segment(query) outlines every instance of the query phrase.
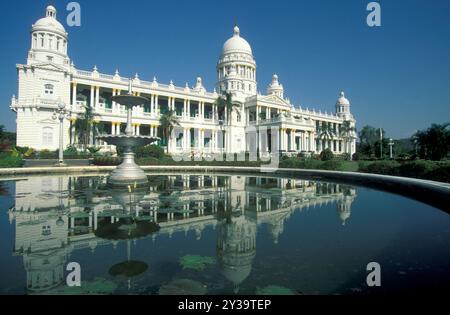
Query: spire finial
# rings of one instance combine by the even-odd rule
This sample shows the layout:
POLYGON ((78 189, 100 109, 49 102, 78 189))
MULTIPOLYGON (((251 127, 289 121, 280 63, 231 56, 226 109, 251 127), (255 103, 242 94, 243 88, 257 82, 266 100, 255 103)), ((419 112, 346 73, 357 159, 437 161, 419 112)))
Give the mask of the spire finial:
POLYGON ((234 36, 240 36, 240 30, 237 24, 236 24, 234 28, 234 36))

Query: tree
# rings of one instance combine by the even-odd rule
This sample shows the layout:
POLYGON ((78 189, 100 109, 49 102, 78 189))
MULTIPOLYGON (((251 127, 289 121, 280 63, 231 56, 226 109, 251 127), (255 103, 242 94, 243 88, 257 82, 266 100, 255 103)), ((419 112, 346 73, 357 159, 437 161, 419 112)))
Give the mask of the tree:
POLYGON ((98 116, 94 111, 94 110, 89 103, 88 105, 84 105, 85 111, 81 114, 80 114, 75 122, 74 129, 76 134, 78 138, 78 143, 82 145, 85 152, 88 146, 95 138, 99 134, 99 130, 94 118, 98 116))
POLYGON ((215 103, 217 106, 219 113, 227 112, 228 123, 231 124, 231 113, 238 108, 242 107, 242 103, 238 101, 233 100, 232 94, 228 92, 224 92, 223 95, 218 97, 215 103))
MULTIPOLYGON (((321 126, 319 126, 318 130, 319 140, 320 138, 322 140, 322 144, 324 141, 332 140, 335 135, 334 129, 331 126, 331 125, 325 122, 323 122, 321 126)), ((322 147, 322 151, 323 150, 326 148, 322 147)))
POLYGON ((320 154, 320 159, 323 161, 329 161, 333 159, 334 157, 334 155, 330 148, 329 150, 329 148, 322 150, 322 152, 320 154))
MULTIPOLYGON (((376 128, 372 126, 366 125, 361 130, 358 134, 360 140, 359 149, 362 154, 369 156, 378 156, 380 153, 379 146, 380 148, 380 128, 376 128)), ((382 133, 385 138, 385 131, 381 128, 382 133)), ((384 140, 383 143, 384 146, 384 140)))
POLYGON ((173 130, 174 130, 175 126, 180 126, 179 120, 178 119, 174 110, 169 110, 169 111, 161 115, 160 120, 160 125, 162 129, 163 134, 163 138, 166 140, 167 144, 167 154, 169 151, 169 145, 173 130))
POLYGON ((419 149, 419 156, 424 159, 439 160, 447 156, 450 150, 450 131, 448 128, 450 125, 450 123, 446 123, 442 124, 432 124, 431 127, 426 130, 419 131, 413 135, 412 140, 418 145, 419 149))
MULTIPOLYGON (((357 130, 351 125, 350 121, 344 121, 339 130, 339 136, 343 138, 345 143, 345 152, 350 154, 351 153, 350 144, 353 137, 353 133, 357 130)), ((348 159, 351 159, 351 155, 350 158, 348 159)))

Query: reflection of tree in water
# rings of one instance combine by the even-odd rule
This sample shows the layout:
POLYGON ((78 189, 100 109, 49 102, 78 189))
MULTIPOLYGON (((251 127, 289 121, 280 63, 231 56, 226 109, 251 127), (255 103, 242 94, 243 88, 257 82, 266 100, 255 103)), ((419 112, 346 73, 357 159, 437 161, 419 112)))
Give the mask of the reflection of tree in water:
POLYGON ((9 188, 8 188, 6 183, 2 181, 0 181, 0 196, 8 196, 9 194, 9 188))

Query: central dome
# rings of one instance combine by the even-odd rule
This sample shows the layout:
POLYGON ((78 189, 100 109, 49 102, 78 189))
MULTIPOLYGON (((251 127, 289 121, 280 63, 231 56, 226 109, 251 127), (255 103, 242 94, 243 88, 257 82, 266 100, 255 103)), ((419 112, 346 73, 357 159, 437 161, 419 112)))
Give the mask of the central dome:
POLYGON ((228 53, 237 52, 246 53, 252 55, 252 50, 250 45, 245 39, 240 36, 240 30, 238 26, 234 26, 234 32, 233 36, 224 43, 222 53, 223 55, 228 53))
POLYGON ((64 27, 56 18, 56 9, 52 6, 48 6, 46 9, 46 17, 39 19, 32 27, 32 31, 37 31, 41 30, 55 32, 63 34, 61 35, 66 35, 66 31, 64 27))

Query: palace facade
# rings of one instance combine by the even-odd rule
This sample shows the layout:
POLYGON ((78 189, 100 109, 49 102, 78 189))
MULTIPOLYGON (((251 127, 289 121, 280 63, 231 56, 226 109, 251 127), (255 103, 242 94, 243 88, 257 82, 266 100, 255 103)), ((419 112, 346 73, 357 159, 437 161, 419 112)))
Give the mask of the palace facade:
MULTIPOLYGON (((268 86, 266 95, 259 94, 256 76, 256 62, 250 45, 241 35, 239 27, 235 26, 232 37, 225 42, 217 64, 217 82, 214 91, 206 91, 199 76, 193 86, 175 86, 173 82, 164 85, 155 78, 151 81, 141 80, 137 74, 132 80, 134 93, 149 98, 149 104, 133 108, 133 130, 136 135, 162 136, 159 120, 161 114, 174 109, 181 125, 176 127, 172 138, 166 144, 171 154, 190 152, 239 153, 249 151, 256 145, 261 152, 319 153, 325 148, 329 148, 335 153, 355 153, 355 131, 344 133, 341 127, 347 120, 352 128, 356 122, 350 111, 350 103, 341 92, 335 106, 334 114, 294 106, 284 95, 284 89, 277 75, 273 75, 271 82, 268 86), (225 92, 230 93, 241 105, 230 113, 219 109, 216 103, 217 98, 225 92), (331 131, 331 136, 325 136, 324 130, 331 131)), ((64 123, 64 146, 79 145, 74 123, 89 105, 96 114, 95 119, 103 133, 115 135, 124 132, 126 125, 126 113, 125 108, 111 101, 111 97, 128 91, 129 78, 122 77, 117 70, 114 74, 103 74, 95 67, 90 71, 77 69, 68 55, 68 33, 56 17, 56 8, 48 5, 45 17, 38 20, 31 28, 31 48, 28 53, 27 64, 18 64, 18 96, 13 96, 10 107, 17 115, 17 145, 41 150, 45 149, 54 150, 59 147, 59 121, 51 119, 59 102, 64 102, 71 114, 70 119, 64 123)), ((96 140, 93 135, 90 145, 114 152, 115 148, 96 140)))

